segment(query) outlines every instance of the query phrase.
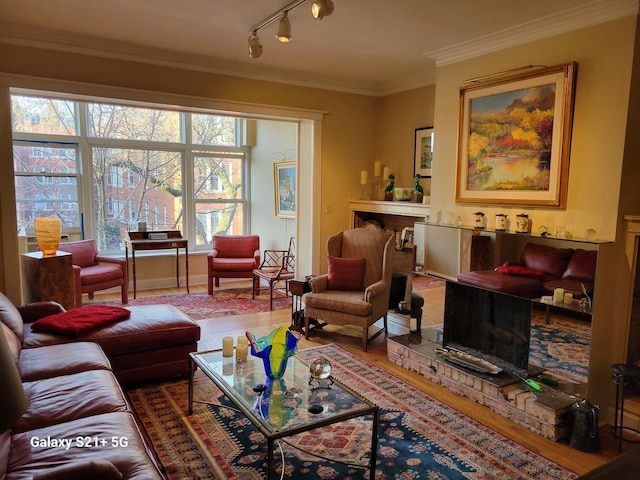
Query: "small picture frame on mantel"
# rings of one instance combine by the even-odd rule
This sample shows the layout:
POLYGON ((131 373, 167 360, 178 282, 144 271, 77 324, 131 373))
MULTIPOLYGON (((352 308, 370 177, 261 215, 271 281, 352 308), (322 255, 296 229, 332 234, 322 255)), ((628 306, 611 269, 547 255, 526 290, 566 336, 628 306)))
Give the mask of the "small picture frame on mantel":
POLYGON ((414 148, 414 176, 419 173, 423 178, 425 177, 430 178, 432 174, 432 165, 434 141, 434 127, 424 127, 415 129, 414 148))

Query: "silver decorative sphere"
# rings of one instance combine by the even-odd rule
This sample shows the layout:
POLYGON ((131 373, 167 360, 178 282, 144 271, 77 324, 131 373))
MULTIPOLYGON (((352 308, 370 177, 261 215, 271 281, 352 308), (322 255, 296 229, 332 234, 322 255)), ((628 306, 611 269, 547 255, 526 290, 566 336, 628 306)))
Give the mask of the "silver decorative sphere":
POLYGON ((328 359, 324 357, 318 357, 311 362, 310 367, 310 371, 311 377, 315 379, 322 380, 330 377, 331 373, 331 365, 328 359))

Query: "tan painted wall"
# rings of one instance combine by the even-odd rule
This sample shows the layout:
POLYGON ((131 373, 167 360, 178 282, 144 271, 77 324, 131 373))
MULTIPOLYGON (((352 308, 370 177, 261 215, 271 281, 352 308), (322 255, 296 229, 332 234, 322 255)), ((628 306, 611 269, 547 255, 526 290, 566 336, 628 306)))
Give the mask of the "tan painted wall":
MULTIPOLYGON (((10 75, 40 77, 81 83, 77 88, 69 87, 76 93, 90 93, 92 84, 250 103, 317 110, 326 112, 322 128, 322 177, 314 180, 315 187, 320 189, 321 205, 330 207, 330 213, 321 215, 319 239, 322 246, 329 235, 348 227, 348 199, 359 196, 359 172, 371 164, 375 155, 375 116, 376 99, 372 97, 238 78, 222 75, 157 66, 3 44, 0 50, 0 74, 9 74, 3 82, 5 86, 16 85, 10 75)), ((13 208, 13 187, 6 182, 12 182, 10 133, 8 120, 9 114, 5 88, 0 111, 4 121, 0 122, 0 150, 5 161, 0 166, 2 193, 2 227, 11 230, 3 235, 4 240, 13 236, 14 215, 10 213, 13 208)), ((5 261, 4 277, 0 283, 1 290, 16 295, 10 278, 17 278, 17 242, 15 246, 6 245, 3 257, 5 261)), ((173 268, 170 261, 154 264, 152 268, 145 268, 141 259, 140 271, 150 272, 158 278, 171 278, 173 268)), ((189 266, 191 275, 195 278, 205 273, 205 261, 194 256, 189 266)), ((325 265, 324 258, 315 259, 319 265, 325 265)))
MULTIPOLYGON (((617 235, 621 174, 625 160, 633 161, 625 151, 625 140, 627 133, 627 113, 634 52, 636 19, 630 17, 450 65, 438 68, 435 116, 437 145, 434 154, 431 219, 440 217, 444 223, 452 223, 459 214, 467 224, 471 224, 474 211, 483 210, 491 223, 495 213, 505 212, 513 219, 516 213, 528 213, 533 222, 533 232, 543 223, 553 232, 558 225, 573 225, 574 236, 582 236, 587 227, 596 229, 600 240, 616 241, 617 235), (464 80, 531 64, 554 65, 570 62, 578 61, 578 68, 567 209, 506 207, 470 204, 455 204, 455 192, 459 88, 464 80)), ((612 308, 625 301, 615 298, 625 274, 613 266, 621 245, 617 242, 600 248, 594 305, 592 350, 589 387, 590 399, 605 406, 611 404, 610 364, 622 361, 621 355, 626 318, 611 316, 612 308)), ((603 418, 609 412, 603 409, 603 418)))
MULTIPOLYGON (((382 165, 388 165, 396 178, 396 185, 409 187, 413 185, 414 151, 414 136, 416 128, 430 127, 434 125, 435 85, 424 87, 383 97, 378 100, 377 115, 375 160, 380 161, 382 165)), ((425 179, 421 183, 427 193, 430 189, 430 179, 425 179)))

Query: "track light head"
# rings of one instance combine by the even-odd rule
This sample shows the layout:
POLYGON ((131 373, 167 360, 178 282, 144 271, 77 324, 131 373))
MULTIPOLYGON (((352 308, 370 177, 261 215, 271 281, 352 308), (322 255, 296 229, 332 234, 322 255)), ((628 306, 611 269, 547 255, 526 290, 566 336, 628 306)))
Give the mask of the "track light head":
POLYGON ((332 0, 314 0, 311 9, 313 17, 320 20, 321 19, 332 14, 334 10, 334 5, 332 0))
POLYGON ((277 40, 284 43, 290 42, 292 40, 291 31, 291 26, 288 17, 287 11, 284 11, 280 19, 278 31, 276 35, 277 40))
POLYGON ((263 46, 260 39, 257 35, 257 31, 253 31, 249 37, 248 42, 248 46, 249 56, 252 58, 256 58, 260 57, 263 52, 263 46))

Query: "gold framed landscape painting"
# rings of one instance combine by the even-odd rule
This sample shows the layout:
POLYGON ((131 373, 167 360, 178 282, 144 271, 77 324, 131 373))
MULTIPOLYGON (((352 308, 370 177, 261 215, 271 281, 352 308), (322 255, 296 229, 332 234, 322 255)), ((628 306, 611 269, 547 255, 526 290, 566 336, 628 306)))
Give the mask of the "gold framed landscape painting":
POLYGON ((296 161, 285 161, 283 162, 274 163, 274 180, 275 202, 275 213, 277 217, 294 219, 296 214, 296 184, 297 180, 296 173, 296 161))
POLYGON ((552 67, 541 67, 516 76, 460 88, 460 110, 457 169, 456 202, 469 203, 566 207, 573 109, 577 64, 574 62, 552 67))

